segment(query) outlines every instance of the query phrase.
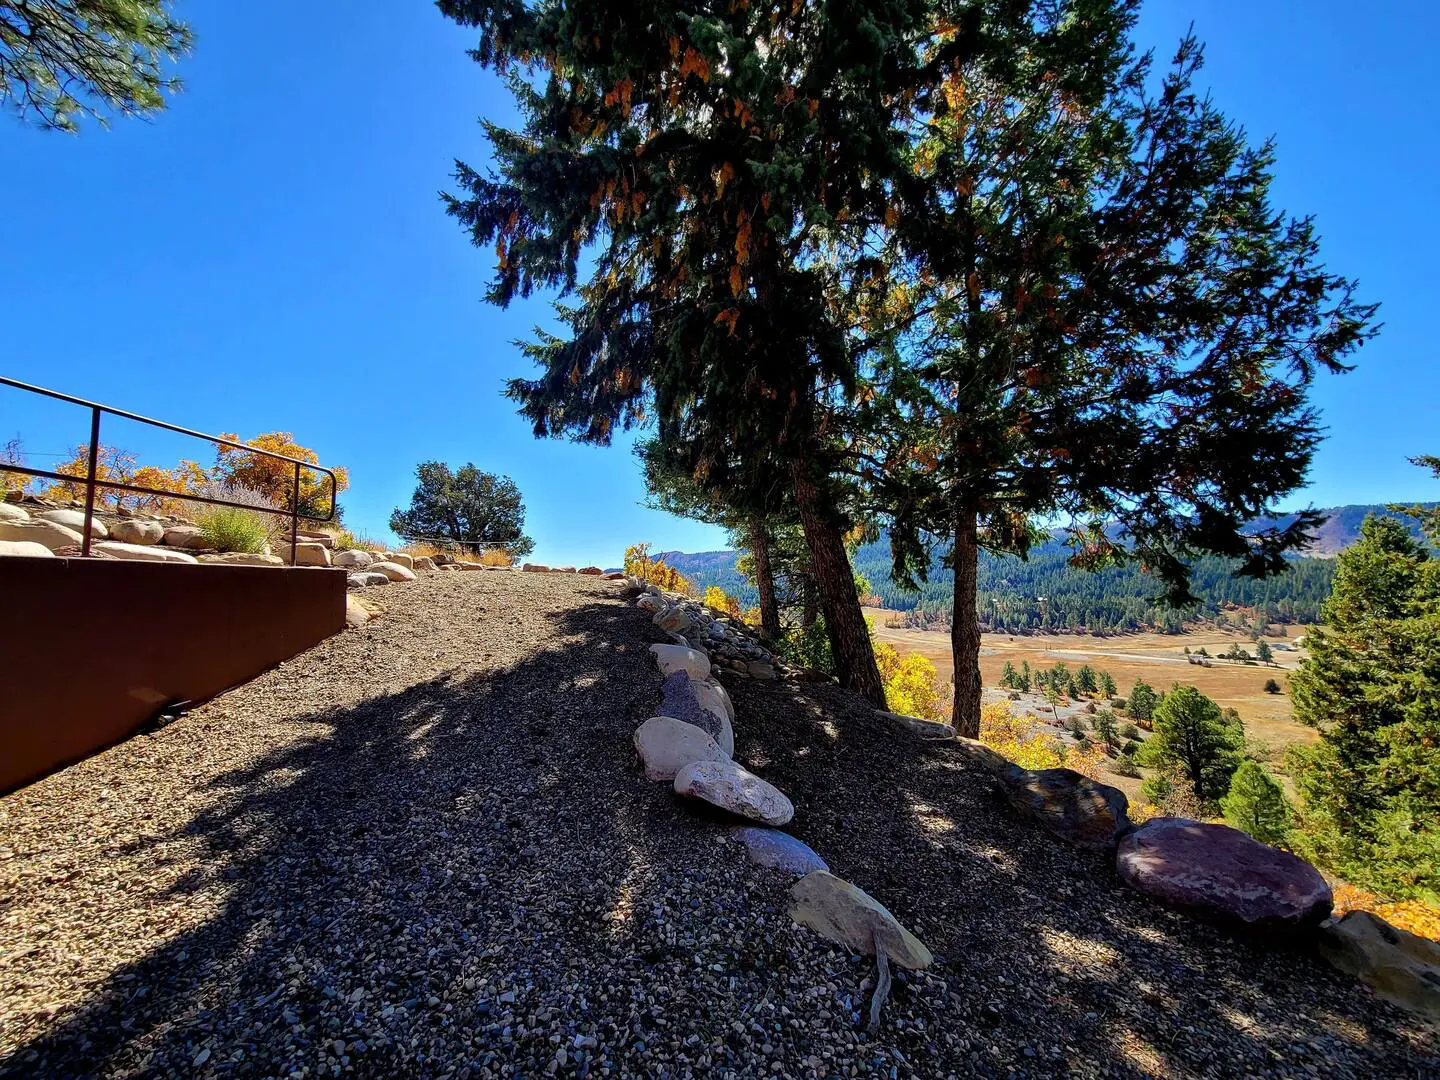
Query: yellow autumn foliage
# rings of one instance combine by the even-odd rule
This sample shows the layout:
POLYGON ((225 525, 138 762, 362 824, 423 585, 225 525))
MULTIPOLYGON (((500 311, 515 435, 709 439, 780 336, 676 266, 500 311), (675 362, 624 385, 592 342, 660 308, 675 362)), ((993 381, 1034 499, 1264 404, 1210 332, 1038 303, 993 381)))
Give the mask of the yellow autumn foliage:
POLYGON ((928 659, 916 653, 901 654, 894 646, 884 643, 876 643, 875 654, 884 688, 887 706, 893 712, 944 723, 949 720, 943 695, 937 684, 935 667, 928 659))
POLYGON ((1338 882, 1333 885, 1334 911, 1337 916, 1352 910, 1369 911, 1395 927, 1431 940, 1440 941, 1440 909, 1420 901, 1387 902, 1378 896, 1344 882, 1338 882))
POLYGON ((623 564, 624 572, 669 592, 688 593, 691 588, 690 582, 676 570, 668 566, 661 560, 649 557, 649 544, 636 544, 626 549, 623 564))
POLYGON ((703 602, 709 608, 715 611, 723 613, 735 619, 741 619, 741 611, 738 599, 728 594, 718 586, 711 585, 706 588, 703 602))

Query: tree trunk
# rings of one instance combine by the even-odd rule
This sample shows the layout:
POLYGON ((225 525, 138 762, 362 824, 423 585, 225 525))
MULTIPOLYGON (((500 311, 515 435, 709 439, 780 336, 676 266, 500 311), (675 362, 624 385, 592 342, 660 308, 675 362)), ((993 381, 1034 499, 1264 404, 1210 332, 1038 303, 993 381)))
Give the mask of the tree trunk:
POLYGON ((807 629, 814 625, 818 617, 818 598, 811 575, 806 574, 799 578, 802 602, 801 627, 807 629))
POLYGON ((981 680, 979 663, 980 649, 980 632, 977 613, 978 554, 976 516, 972 510, 962 509, 956 516, 953 556, 954 570, 954 591, 952 617, 952 654, 954 670, 954 692, 952 725, 960 736, 978 739, 980 728, 981 680))
POLYGON ((757 518, 750 524, 750 538, 754 569, 758 589, 762 637, 777 642, 781 635, 779 613, 775 595, 774 582, 770 561, 770 543, 767 529, 763 519, 757 518))
POLYGON ((883 686, 854 583, 853 572, 839 531, 826 517, 817 485, 804 464, 797 462, 791 467, 795 496, 806 541, 811 553, 812 571, 819 594, 838 677, 842 686, 862 696, 878 708, 885 708, 883 686))

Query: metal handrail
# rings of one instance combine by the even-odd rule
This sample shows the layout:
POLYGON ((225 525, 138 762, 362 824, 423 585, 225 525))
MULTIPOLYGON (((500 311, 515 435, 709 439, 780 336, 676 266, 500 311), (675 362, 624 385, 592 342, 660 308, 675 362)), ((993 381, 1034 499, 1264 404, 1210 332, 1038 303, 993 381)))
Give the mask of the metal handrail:
POLYGON ((96 488, 100 488, 252 510, 291 517, 291 566, 295 565, 298 543, 299 520, 326 522, 334 521, 337 507, 338 483, 334 472, 324 466, 179 426, 0 375, 0 384, 91 409, 91 428, 86 476, 82 477, 7 463, 0 463, 0 470, 69 483, 85 483, 86 493, 81 556, 90 556, 92 523, 96 488), (105 413, 253 454, 294 464, 291 507, 290 511, 274 510, 236 501, 148 487, 123 482, 97 479, 101 416, 105 413), (324 473, 330 479, 330 513, 324 517, 299 512, 300 474, 302 468, 324 473))

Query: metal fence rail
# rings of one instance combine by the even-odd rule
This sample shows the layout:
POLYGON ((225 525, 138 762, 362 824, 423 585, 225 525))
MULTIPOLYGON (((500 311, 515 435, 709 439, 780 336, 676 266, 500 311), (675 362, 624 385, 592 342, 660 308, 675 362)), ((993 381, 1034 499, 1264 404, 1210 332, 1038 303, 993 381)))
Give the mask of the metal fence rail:
POLYGON ((33 468, 17 464, 0 463, 0 470, 67 483, 84 483, 86 491, 82 545, 82 556, 91 554, 91 529, 97 488, 226 506, 285 516, 291 519, 291 566, 296 564, 299 521, 331 522, 335 520, 338 490, 335 473, 329 468, 147 417, 134 413, 0 376, 0 384, 91 409, 91 419, 87 471, 84 477, 33 468), (294 467, 290 511, 272 510, 237 501, 142 486, 118 481, 97 479, 102 414, 108 414, 256 455, 291 463, 294 467), (325 474, 330 480, 330 511, 325 517, 299 512, 301 468, 325 474))

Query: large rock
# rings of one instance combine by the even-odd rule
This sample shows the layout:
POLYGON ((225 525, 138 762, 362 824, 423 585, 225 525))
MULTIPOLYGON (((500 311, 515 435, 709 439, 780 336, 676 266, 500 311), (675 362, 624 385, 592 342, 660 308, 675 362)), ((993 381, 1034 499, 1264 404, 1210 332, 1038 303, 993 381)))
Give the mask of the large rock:
POLYGON ((359 549, 347 549, 335 553, 332 557, 332 566, 363 569, 369 566, 375 561, 374 557, 370 552, 359 549))
POLYGON ((30 520, 29 514, 22 508, 0 500, 0 523, 9 522, 25 522, 30 520))
POLYGON ((638 727, 634 734, 634 744, 644 764, 647 778, 654 781, 672 781, 680 770, 695 761, 724 761, 729 757, 710 735, 695 725, 667 716, 656 716, 650 718, 638 727))
POLYGON ((587 566, 579 569, 576 573, 589 576, 601 576, 605 573, 601 568, 593 566, 587 566))
MULTIPOLYGON (((327 567, 331 566, 331 553, 329 549, 318 543, 306 541, 296 544, 294 558, 296 566, 310 566, 327 567)), ((289 550, 288 546, 282 549, 288 556, 289 550)))
POLYGON ((121 520, 110 527, 110 539, 119 542, 138 545, 152 545, 161 543, 165 533, 165 528, 160 522, 138 519, 121 520))
POLYGON ((362 587, 387 586, 391 580, 385 573, 377 571, 373 567, 368 570, 349 575, 347 581, 362 587))
POLYGON ((62 548, 83 543, 83 538, 79 532, 58 523, 44 520, 31 520, 29 521, 0 521, 0 540, 11 541, 23 541, 37 543, 52 551, 62 548))
POLYGON ((188 525, 178 525, 165 528, 162 542, 169 547, 184 549, 203 549, 210 546, 204 537, 202 531, 198 526, 188 525))
POLYGON ((636 606, 642 610, 649 612, 656 613, 661 611, 666 607, 665 603, 661 598, 649 593, 643 593, 636 601, 636 606))
POLYGON ((805 843, 787 834, 774 829, 751 826, 739 826, 732 830, 732 837, 744 846, 751 861, 767 868, 778 869, 802 877, 814 871, 828 871, 828 864, 805 843))
POLYGON ((882 712, 882 715, 915 736, 927 740, 943 740, 956 738, 956 731, 948 724, 892 712, 882 712))
POLYGON ((535 564, 526 562, 521 567, 521 572, 542 573, 547 573, 551 570, 547 564, 535 564))
POLYGON ((656 714, 672 717, 693 724, 707 732, 728 755, 734 755, 734 737, 732 724, 724 712, 705 707, 697 696, 696 687, 704 684, 696 684, 682 671, 676 671, 662 680, 661 699, 656 714))
POLYGON ((882 945, 891 961, 912 970, 923 969, 933 963, 933 956, 928 948, 902 925, 887 909, 862 889, 823 870, 815 870, 794 884, 790 891, 792 902, 789 913, 795 921, 814 930, 828 940, 861 955, 875 955, 877 942, 882 945))
POLYGON ((369 570, 371 574, 378 573, 384 575, 389 581, 412 581, 416 580, 415 572, 411 569, 387 560, 372 564, 369 570))
POLYGON ((762 681, 775 680, 776 674, 773 664, 765 661, 751 660, 746 665, 746 671, 751 678, 762 681))
POLYGON ((438 568, 432 557, 424 556, 416 556, 413 560, 412 569, 419 571, 432 571, 438 568))
POLYGON ((678 604, 672 604, 655 613, 652 621, 663 630, 667 632, 684 634, 694 626, 694 621, 688 612, 678 604))
POLYGON ((654 656, 656 664, 661 674, 667 676, 678 670, 686 673, 689 678, 700 680, 710 677, 710 663, 704 653, 691 648, 673 645, 651 644, 650 650, 654 656))
POLYGON ((1307 927, 1323 921, 1332 911, 1331 889, 1315 868, 1297 856, 1260 843, 1243 832, 1225 825, 1201 823, 1182 818, 1152 818, 1121 841, 1117 853, 1117 871, 1125 883, 1169 906, 1252 929, 1285 930, 1307 927))
POLYGON ((205 564, 260 566, 273 567, 284 566, 283 560, 277 556, 261 553, 237 552, 202 554, 197 557, 198 561, 205 564))
POLYGON ((1070 769, 1059 768, 1031 771, 1011 764, 998 775, 1002 791, 1012 807, 1034 820, 1049 833, 1081 847, 1097 850, 1110 849, 1133 828, 1128 817, 1128 799, 1119 789, 1093 781, 1070 769))
POLYGON ((793 817, 794 809, 789 799, 771 784, 728 759, 717 761, 697 761, 684 766, 675 776, 674 789, 677 794, 702 800, 726 811, 774 826, 786 825, 793 817))
POLYGON ((350 628, 357 628, 369 622, 372 616, 369 610, 365 607, 353 596, 347 593, 346 600, 346 625, 350 628))
POLYGON ((54 553, 51 549, 40 543, 32 541, 20 541, 0 540, 0 557, 9 556, 36 557, 54 557, 54 553))
POLYGON ((1317 945, 1321 955, 1334 966, 1366 983, 1381 997, 1401 1007, 1433 1020, 1440 1020, 1440 944, 1394 927, 1371 912, 1352 911, 1340 918, 1327 921, 1320 929, 1317 945))
MULTIPOLYGON (((69 509, 46 510, 39 515, 40 519, 53 522, 74 530, 83 537, 85 517, 84 511, 69 509)), ((101 540, 108 539, 109 533, 105 523, 92 515, 90 532, 91 538, 101 540)))
POLYGON ((733 723, 735 712, 727 691, 716 682, 692 679, 691 688, 702 708, 717 714, 723 714, 726 719, 733 723))
POLYGON ((178 550, 158 545, 135 545, 112 541, 106 541, 93 544, 92 549, 102 554, 121 559, 140 561, 198 564, 197 557, 178 550))
POLYGON ((402 552, 394 552, 384 555, 384 561, 404 567, 408 569, 414 569, 414 557, 408 553, 402 552))

